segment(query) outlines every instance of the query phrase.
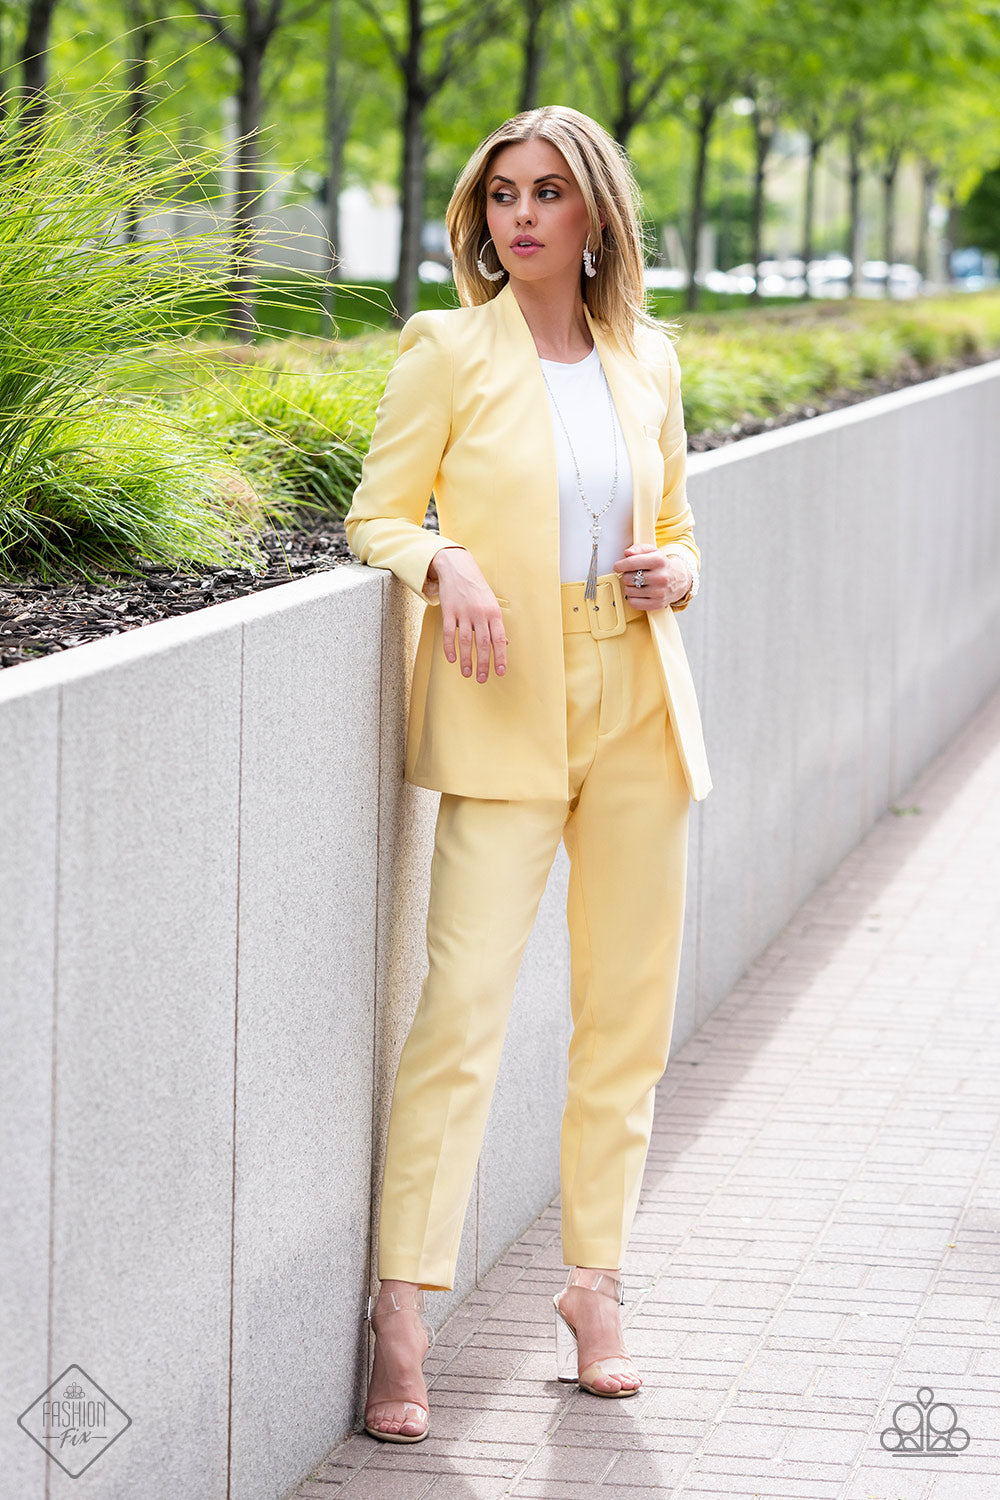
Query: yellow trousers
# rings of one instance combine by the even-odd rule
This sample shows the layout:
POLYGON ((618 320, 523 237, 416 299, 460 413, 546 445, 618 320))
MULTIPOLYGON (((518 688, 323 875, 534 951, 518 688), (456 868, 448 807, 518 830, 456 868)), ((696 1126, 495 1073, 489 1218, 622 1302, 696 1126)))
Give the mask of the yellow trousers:
MULTIPOLYGON (((390 1109, 379 1223, 378 1274, 435 1289, 453 1288, 462 1230, 492 1097, 518 970, 553 859, 564 839, 570 863, 567 913, 571 947, 570 1005, 573 1024, 560 1141, 561 1237, 565 1264, 619 1268, 634 1217, 652 1124, 655 1085, 666 1068, 674 1011, 683 917, 689 796, 671 729, 647 616, 626 606, 628 622, 622 634, 595 637, 588 629, 564 634, 570 800, 492 800, 442 793, 435 832, 427 923, 428 971, 398 1067, 390 1109)), ((585 618, 590 610, 581 583, 563 585, 564 622, 585 618)), ((600 578, 597 603, 614 620, 611 576, 600 578)))

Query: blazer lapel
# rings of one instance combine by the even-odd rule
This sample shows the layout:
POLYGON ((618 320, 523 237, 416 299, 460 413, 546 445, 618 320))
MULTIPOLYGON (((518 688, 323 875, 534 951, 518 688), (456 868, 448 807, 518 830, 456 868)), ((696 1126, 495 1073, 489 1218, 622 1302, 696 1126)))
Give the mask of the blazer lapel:
POLYGON ((641 419, 644 408, 641 364, 626 354, 595 319, 584 303, 584 310, 615 404, 628 450, 633 474, 633 542, 654 542, 653 524, 656 514, 647 517, 648 508, 643 502, 649 487, 649 445, 645 428, 641 419))
MULTIPOLYGON (((519 389, 517 441, 532 455, 531 491, 535 496, 536 516, 546 517, 557 539, 559 522, 558 475, 554 423, 534 339, 508 281, 490 305, 500 322, 504 347, 504 361, 512 355, 512 364, 504 372, 505 379, 511 378, 519 389)), ((558 555, 554 562, 555 574, 558 578, 558 555)))

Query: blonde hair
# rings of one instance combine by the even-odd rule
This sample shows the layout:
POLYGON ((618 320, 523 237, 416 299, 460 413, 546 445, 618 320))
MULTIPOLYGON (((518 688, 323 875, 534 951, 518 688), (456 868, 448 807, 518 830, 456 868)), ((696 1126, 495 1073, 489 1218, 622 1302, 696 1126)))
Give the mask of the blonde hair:
POLYGON ((550 105, 520 113, 504 122, 478 145, 457 180, 445 216, 452 252, 454 277, 460 301, 467 306, 481 305, 495 297, 505 283, 487 280, 476 265, 487 236, 487 173, 497 153, 507 146, 535 139, 544 140, 561 152, 584 197, 591 223, 590 237, 596 273, 593 278, 585 277, 581 261, 582 290, 588 309, 631 354, 635 352, 634 332, 637 321, 665 333, 664 327, 648 314, 643 274, 644 250, 640 216, 640 194, 627 154, 599 123, 569 106, 550 105))

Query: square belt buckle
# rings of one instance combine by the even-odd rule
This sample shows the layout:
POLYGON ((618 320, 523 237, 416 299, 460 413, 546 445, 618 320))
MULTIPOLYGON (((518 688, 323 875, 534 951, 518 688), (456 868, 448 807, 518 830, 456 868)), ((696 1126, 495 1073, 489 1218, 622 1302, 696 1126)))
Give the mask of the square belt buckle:
POLYGON ((624 633, 628 622, 626 617, 624 605, 625 603, 620 573, 614 573, 610 581, 598 582, 596 600, 585 600, 588 610, 588 617, 591 634, 595 639, 610 638, 624 633), (614 622, 605 626, 605 621, 612 618, 614 622))

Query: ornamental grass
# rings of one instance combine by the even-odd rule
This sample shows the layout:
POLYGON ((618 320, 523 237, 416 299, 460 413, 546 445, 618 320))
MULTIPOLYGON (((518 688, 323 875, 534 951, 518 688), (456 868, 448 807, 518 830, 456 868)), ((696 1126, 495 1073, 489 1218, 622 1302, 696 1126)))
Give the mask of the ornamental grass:
MULTIPOLYGON (((194 341, 198 305, 219 295, 227 274, 228 231, 221 227, 168 240, 147 238, 127 242, 120 228, 127 210, 212 208, 209 185, 219 166, 209 155, 180 157, 160 138, 160 160, 134 159, 121 142, 120 98, 111 91, 84 105, 51 98, 44 116, 27 130, 19 123, 15 92, 4 95, 0 165, 0 578, 62 583, 82 579, 101 584, 115 573, 137 574, 140 564, 265 566, 257 540, 262 526, 294 514, 295 487, 264 450, 243 470, 215 423, 201 420, 196 402, 221 383, 214 362, 194 341), (162 393, 155 389, 165 350, 185 346, 183 387, 193 405, 186 415, 175 370, 162 393), (253 481, 254 472, 267 478, 260 489, 253 481)), ((266 414, 258 402, 257 426, 266 414)))

